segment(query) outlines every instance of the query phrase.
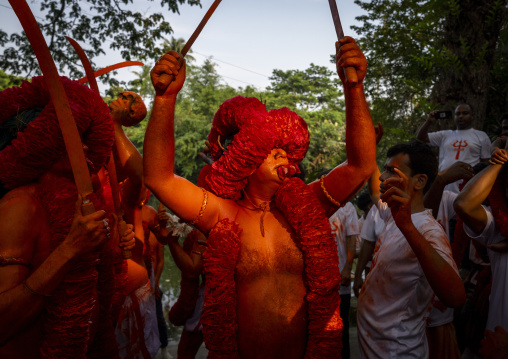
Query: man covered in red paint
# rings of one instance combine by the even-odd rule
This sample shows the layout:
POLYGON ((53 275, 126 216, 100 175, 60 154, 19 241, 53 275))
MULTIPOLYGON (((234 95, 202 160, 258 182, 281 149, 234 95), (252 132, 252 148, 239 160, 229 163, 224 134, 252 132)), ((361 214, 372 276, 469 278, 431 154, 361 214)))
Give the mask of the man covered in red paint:
MULTIPOLYGON (((115 245, 110 239, 110 225, 103 209, 86 216, 81 215, 81 200, 78 196, 53 105, 43 78, 39 77, 23 83, 20 88, 7 89, 0 93, 0 136, 2 140, 0 151, 0 183, 7 192, 0 200, 0 328, 0 358, 51 358, 84 357, 86 353, 96 353, 95 334, 101 333, 104 346, 100 346, 104 357, 115 358, 118 354, 110 316, 100 317, 99 307, 109 290, 96 281, 105 274, 97 263, 108 258, 115 245)), ((91 173, 95 173, 106 163, 113 141, 112 121, 107 107, 99 96, 79 83, 62 78, 79 132, 82 136, 91 173)), ((100 187, 92 197, 93 202, 100 202, 100 187)))
POLYGON ((362 186, 375 168, 375 148, 374 131, 362 85, 366 70, 366 58, 352 38, 344 38, 337 45, 337 71, 344 84, 344 67, 354 67, 358 76, 358 86, 344 88, 346 103, 346 141, 348 161, 317 181, 306 186, 299 178, 291 178, 307 151, 309 140, 307 125, 298 115, 286 108, 270 111, 257 99, 239 97, 226 101, 216 114, 208 140, 214 162, 205 178, 203 189, 174 174, 174 112, 176 97, 185 80, 185 65, 178 66, 179 53, 169 52, 160 59, 152 71, 152 80, 156 88, 156 96, 144 143, 144 167, 145 183, 164 204, 181 218, 194 225, 207 236, 207 248, 203 255, 206 280, 205 306, 202 318, 204 339, 211 357, 273 358, 340 357, 342 324, 340 320, 338 290, 340 282, 336 245, 331 235, 328 218, 362 186), (166 74, 177 77, 167 87, 157 85, 166 74))

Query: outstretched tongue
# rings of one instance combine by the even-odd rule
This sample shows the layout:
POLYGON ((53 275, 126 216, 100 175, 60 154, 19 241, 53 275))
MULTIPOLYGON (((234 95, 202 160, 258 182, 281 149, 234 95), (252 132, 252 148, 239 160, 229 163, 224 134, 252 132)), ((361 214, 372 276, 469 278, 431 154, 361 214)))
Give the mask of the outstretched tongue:
POLYGON ((278 175, 281 180, 284 180, 285 178, 289 178, 296 174, 296 173, 300 173, 299 169, 296 165, 292 164, 287 164, 289 165, 282 166, 277 168, 278 175))

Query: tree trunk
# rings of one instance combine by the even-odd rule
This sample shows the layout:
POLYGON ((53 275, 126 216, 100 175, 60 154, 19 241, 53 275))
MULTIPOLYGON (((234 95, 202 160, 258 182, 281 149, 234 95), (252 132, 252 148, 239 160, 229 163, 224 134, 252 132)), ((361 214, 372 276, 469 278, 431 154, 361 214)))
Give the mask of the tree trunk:
MULTIPOLYGON (((500 31, 506 19, 507 7, 507 0, 451 0, 449 4, 449 13, 443 25, 443 36, 441 52, 442 57, 438 72, 438 79, 434 86, 432 93, 432 100, 440 104, 443 109, 453 110, 459 103, 467 103, 472 107, 474 118, 473 128, 482 130, 486 118, 489 89, 491 78, 491 72, 494 66, 494 56, 499 37, 500 31)), ((455 128, 454 122, 449 121, 450 128, 455 128)))

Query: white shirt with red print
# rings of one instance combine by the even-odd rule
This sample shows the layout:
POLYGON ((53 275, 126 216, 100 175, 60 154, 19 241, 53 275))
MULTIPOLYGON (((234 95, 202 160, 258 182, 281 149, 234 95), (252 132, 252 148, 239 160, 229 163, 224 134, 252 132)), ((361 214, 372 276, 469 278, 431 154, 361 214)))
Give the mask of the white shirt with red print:
MULTIPOLYGON (((439 147, 439 171, 442 171, 458 161, 464 162, 473 166, 480 162, 481 158, 486 159, 490 158, 490 149, 491 141, 485 132, 471 128, 466 130, 448 130, 428 133, 429 141, 429 145, 439 147)), ((461 180, 445 186, 447 190, 458 193, 461 180)))

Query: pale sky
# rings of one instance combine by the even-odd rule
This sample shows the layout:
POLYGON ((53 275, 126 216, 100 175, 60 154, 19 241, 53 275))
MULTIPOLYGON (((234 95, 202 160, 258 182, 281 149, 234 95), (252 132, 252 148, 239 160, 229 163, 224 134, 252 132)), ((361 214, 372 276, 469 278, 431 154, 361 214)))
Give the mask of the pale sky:
MULTIPOLYGON (((249 84, 261 89, 269 85, 269 77, 274 69, 306 69, 311 63, 335 69, 329 60, 334 48, 336 37, 328 1, 324 0, 223 0, 192 47, 198 65, 211 55, 218 65, 217 71, 229 85, 235 87, 244 87, 249 84)), ((180 6, 180 15, 163 11, 174 30, 173 36, 188 39, 214 0, 202 0, 202 8, 185 5, 180 6)), ((355 17, 362 15, 362 10, 351 0, 336 0, 345 34, 355 36, 350 26, 357 23, 355 17)), ((0 0, 0 24, 5 32, 19 31, 21 27, 9 5, 8 0, 0 0)), ((133 5, 143 13, 160 12, 160 1, 133 0, 133 5)), ((118 52, 108 49, 105 57, 93 59, 100 68, 122 60, 118 52)), ((117 78, 127 80, 134 78, 131 69, 119 70, 117 78)), ((36 16, 41 2, 37 0, 28 0, 29 5, 36 16)), ((107 41, 104 46, 110 47, 107 41)), ((81 44, 85 49, 87 44, 81 44)))

